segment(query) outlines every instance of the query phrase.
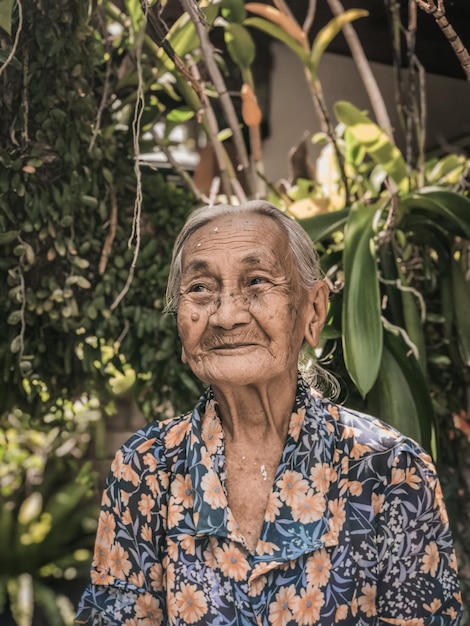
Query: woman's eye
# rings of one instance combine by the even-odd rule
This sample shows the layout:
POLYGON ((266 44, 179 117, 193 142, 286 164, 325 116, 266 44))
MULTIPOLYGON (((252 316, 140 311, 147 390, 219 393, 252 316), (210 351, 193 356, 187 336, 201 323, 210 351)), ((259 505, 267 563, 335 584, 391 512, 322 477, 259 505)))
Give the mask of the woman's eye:
POLYGON ((188 290, 188 292, 193 293, 203 293, 208 290, 207 286, 206 286, 203 284, 194 284, 196 285, 192 285, 188 290))
POLYGON ((249 282, 249 286, 265 284, 269 281, 265 278, 261 277, 252 277, 249 282))

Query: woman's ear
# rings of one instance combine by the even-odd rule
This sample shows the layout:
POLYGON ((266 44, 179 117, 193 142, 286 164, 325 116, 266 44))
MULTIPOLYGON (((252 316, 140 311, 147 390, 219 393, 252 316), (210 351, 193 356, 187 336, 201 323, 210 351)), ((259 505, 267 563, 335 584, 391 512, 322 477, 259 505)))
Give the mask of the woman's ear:
POLYGON ((305 339, 311 347, 315 347, 318 345, 320 334, 325 322, 327 314, 329 290, 326 282, 319 280, 308 292, 308 305, 305 323, 305 339))

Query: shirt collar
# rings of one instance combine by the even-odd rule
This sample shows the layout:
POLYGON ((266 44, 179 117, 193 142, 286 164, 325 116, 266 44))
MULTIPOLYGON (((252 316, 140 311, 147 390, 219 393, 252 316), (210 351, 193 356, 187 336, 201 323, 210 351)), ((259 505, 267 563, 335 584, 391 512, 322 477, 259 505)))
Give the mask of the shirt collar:
MULTIPOLYGON (((276 506, 280 504, 278 513, 264 523, 255 561, 285 561, 297 558, 302 554, 336 543, 330 524, 330 515, 327 493, 328 481, 333 476, 332 463, 334 444, 333 436, 319 398, 315 397, 303 379, 299 376, 295 401, 290 419, 288 435, 274 483, 271 495, 276 506), (285 501, 288 476, 301 480, 296 506, 291 506, 285 501), (306 510, 302 514, 302 506, 309 507, 313 503, 317 512, 312 515, 306 510)), ((194 522, 196 535, 214 535, 242 542, 229 508, 225 487, 225 461, 223 432, 216 400, 209 388, 193 411, 191 418, 192 426, 187 442, 187 456, 188 468, 194 490, 194 522), (210 489, 208 498, 208 484, 210 489)))

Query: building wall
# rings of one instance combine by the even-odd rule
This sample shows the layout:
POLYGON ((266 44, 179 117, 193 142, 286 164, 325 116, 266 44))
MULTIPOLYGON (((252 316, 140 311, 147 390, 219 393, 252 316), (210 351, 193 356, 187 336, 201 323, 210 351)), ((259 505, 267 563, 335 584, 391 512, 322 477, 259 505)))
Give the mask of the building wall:
MULTIPOLYGON (((305 131, 316 132, 320 130, 318 119, 315 113, 301 63, 297 56, 283 45, 276 42, 272 44, 273 68, 271 77, 270 120, 271 135, 264 143, 263 150, 267 177, 272 180, 288 177, 288 162, 287 155, 290 148, 300 140, 305 131)), ((428 74, 426 78, 427 88, 427 149, 433 149, 465 136, 470 136, 470 85, 466 81, 428 74)), ((352 58, 325 53, 320 63, 319 75, 328 109, 333 120, 332 105, 339 100, 347 100, 359 108, 371 111, 371 107, 352 58)), ((395 87, 392 67, 372 62, 371 66, 387 106, 392 125, 396 131, 396 143, 403 149, 404 142, 395 105, 395 87)), ((312 151, 313 158, 319 151, 314 147, 312 151)))

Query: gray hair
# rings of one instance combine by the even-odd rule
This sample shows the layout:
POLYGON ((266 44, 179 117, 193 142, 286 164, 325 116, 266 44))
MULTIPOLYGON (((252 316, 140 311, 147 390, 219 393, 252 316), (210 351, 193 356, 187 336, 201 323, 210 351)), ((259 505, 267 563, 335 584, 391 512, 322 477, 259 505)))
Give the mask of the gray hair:
POLYGON ((175 241, 169 275, 166 296, 166 312, 177 313, 180 290, 182 267, 182 258, 185 245, 189 239, 198 229, 217 218, 230 215, 251 214, 265 215, 278 223, 287 236, 294 263, 297 267, 301 286, 308 290, 321 278, 318 256, 308 235, 296 221, 271 204, 265 201, 253 200, 237 206, 221 204, 210 206, 205 206, 197 209, 190 215, 175 241))

